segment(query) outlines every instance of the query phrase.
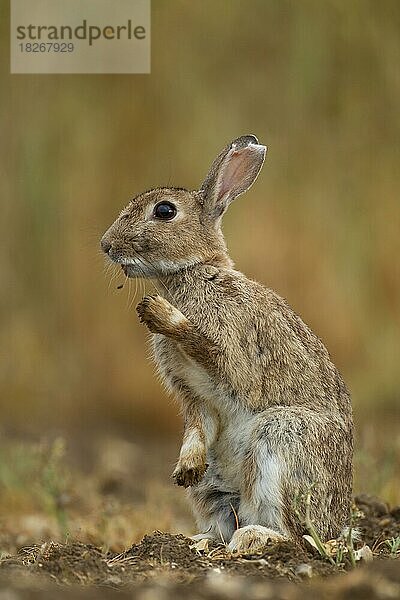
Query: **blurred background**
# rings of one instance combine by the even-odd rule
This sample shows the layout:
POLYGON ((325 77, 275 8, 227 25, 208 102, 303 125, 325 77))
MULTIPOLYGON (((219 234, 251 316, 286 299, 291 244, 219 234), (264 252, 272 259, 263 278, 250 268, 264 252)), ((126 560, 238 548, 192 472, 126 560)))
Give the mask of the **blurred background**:
POLYGON ((138 322, 134 308, 143 293, 140 285, 116 289, 123 279, 108 269, 99 249, 99 238, 123 206, 140 191, 158 185, 198 186, 217 152, 233 137, 252 132, 270 147, 267 160, 256 185, 230 208, 223 225, 231 254, 240 270, 278 291, 323 339, 352 392, 357 430, 356 490, 379 494, 391 503, 400 502, 399 234, 400 228, 400 4, 395 0, 353 0, 254 0, 152 1, 152 75, 9 75, 9 2, 1 0, 0 174, 2 193, 0 276, 1 290, 0 390, 3 460, 14 473, 22 459, 21 480, 26 481, 24 461, 14 450, 4 451, 11 437, 28 442, 60 435, 75 447, 99 432, 136 445, 158 461, 160 443, 172 449, 161 454, 168 473, 178 448, 181 426, 177 408, 160 386, 150 362, 146 331, 138 322))

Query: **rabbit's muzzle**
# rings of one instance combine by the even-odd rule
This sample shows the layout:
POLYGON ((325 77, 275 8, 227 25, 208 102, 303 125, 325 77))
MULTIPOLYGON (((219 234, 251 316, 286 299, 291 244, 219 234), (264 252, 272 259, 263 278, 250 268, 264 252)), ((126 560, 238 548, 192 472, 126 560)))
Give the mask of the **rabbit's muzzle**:
POLYGON ((109 256, 112 261, 123 264, 128 264, 132 259, 143 251, 142 245, 135 239, 130 238, 114 239, 108 235, 108 231, 102 238, 100 244, 102 251, 109 256))
POLYGON ((112 246, 111 242, 104 236, 103 237, 101 240, 100 245, 102 250, 105 254, 109 254, 110 250, 111 250, 112 246))

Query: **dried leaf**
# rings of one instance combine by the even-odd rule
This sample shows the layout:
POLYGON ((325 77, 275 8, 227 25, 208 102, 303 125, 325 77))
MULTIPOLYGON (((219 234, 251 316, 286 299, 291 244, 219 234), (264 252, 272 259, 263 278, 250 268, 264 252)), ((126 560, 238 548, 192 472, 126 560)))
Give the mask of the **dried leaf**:
POLYGON ((190 547, 190 548, 195 550, 200 553, 203 552, 203 553, 207 553, 209 549, 209 539, 205 538, 204 538, 202 539, 201 539, 191 546, 190 547))
POLYGON ((347 554, 348 550, 347 547, 342 544, 341 544, 335 539, 331 539, 333 540, 328 540, 324 545, 327 553, 329 556, 334 557, 336 556, 338 552, 339 544, 340 544, 342 552, 347 554))
POLYGON ((303 537, 312 547, 318 551, 318 547, 316 543, 312 537, 313 536, 307 535, 303 535, 303 537))

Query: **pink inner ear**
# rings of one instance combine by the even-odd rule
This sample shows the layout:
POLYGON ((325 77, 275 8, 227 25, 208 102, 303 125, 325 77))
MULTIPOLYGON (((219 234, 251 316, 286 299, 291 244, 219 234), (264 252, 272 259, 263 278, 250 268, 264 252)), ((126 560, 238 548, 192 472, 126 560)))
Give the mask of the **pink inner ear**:
POLYGON ((218 179, 217 196, 217 201, 227 200, 231 200, 248 189, 255 179, 261 167, 264 157, 265 148, 251 143, 249 146, 239 149, 232 148, 227 154, 218 179))
POLYGON ((228 194, 229 196, 231 191, 232 193, 243 176, 243 165, 244 161, 241 159, 240 152, 236 150, 230 150, 225 160, 225 164, 223 168, 222 173, 220 176, 218 194, 218 200, 222 199, 228 194))

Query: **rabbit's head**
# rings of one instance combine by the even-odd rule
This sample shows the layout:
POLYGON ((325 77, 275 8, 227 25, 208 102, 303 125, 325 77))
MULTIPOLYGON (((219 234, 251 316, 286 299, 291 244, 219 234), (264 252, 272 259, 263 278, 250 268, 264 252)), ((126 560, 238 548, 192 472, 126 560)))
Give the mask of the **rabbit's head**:
POLYGON ((198 263, 213 261, 227 261, 227 251, 221 229, 221 218, 231 201, 244 192, 253 184, 263 164, 267 148, 259 144, 257 138, 251 134, 236 139, 223 149, 214 161, 200 189, 192 192, 182 188, 156 188, 140 194, 129 203, 101 239, 101 247, 111 260, 122 265, 125 273, 131 277, 156 277, 174 272, 198 263))

